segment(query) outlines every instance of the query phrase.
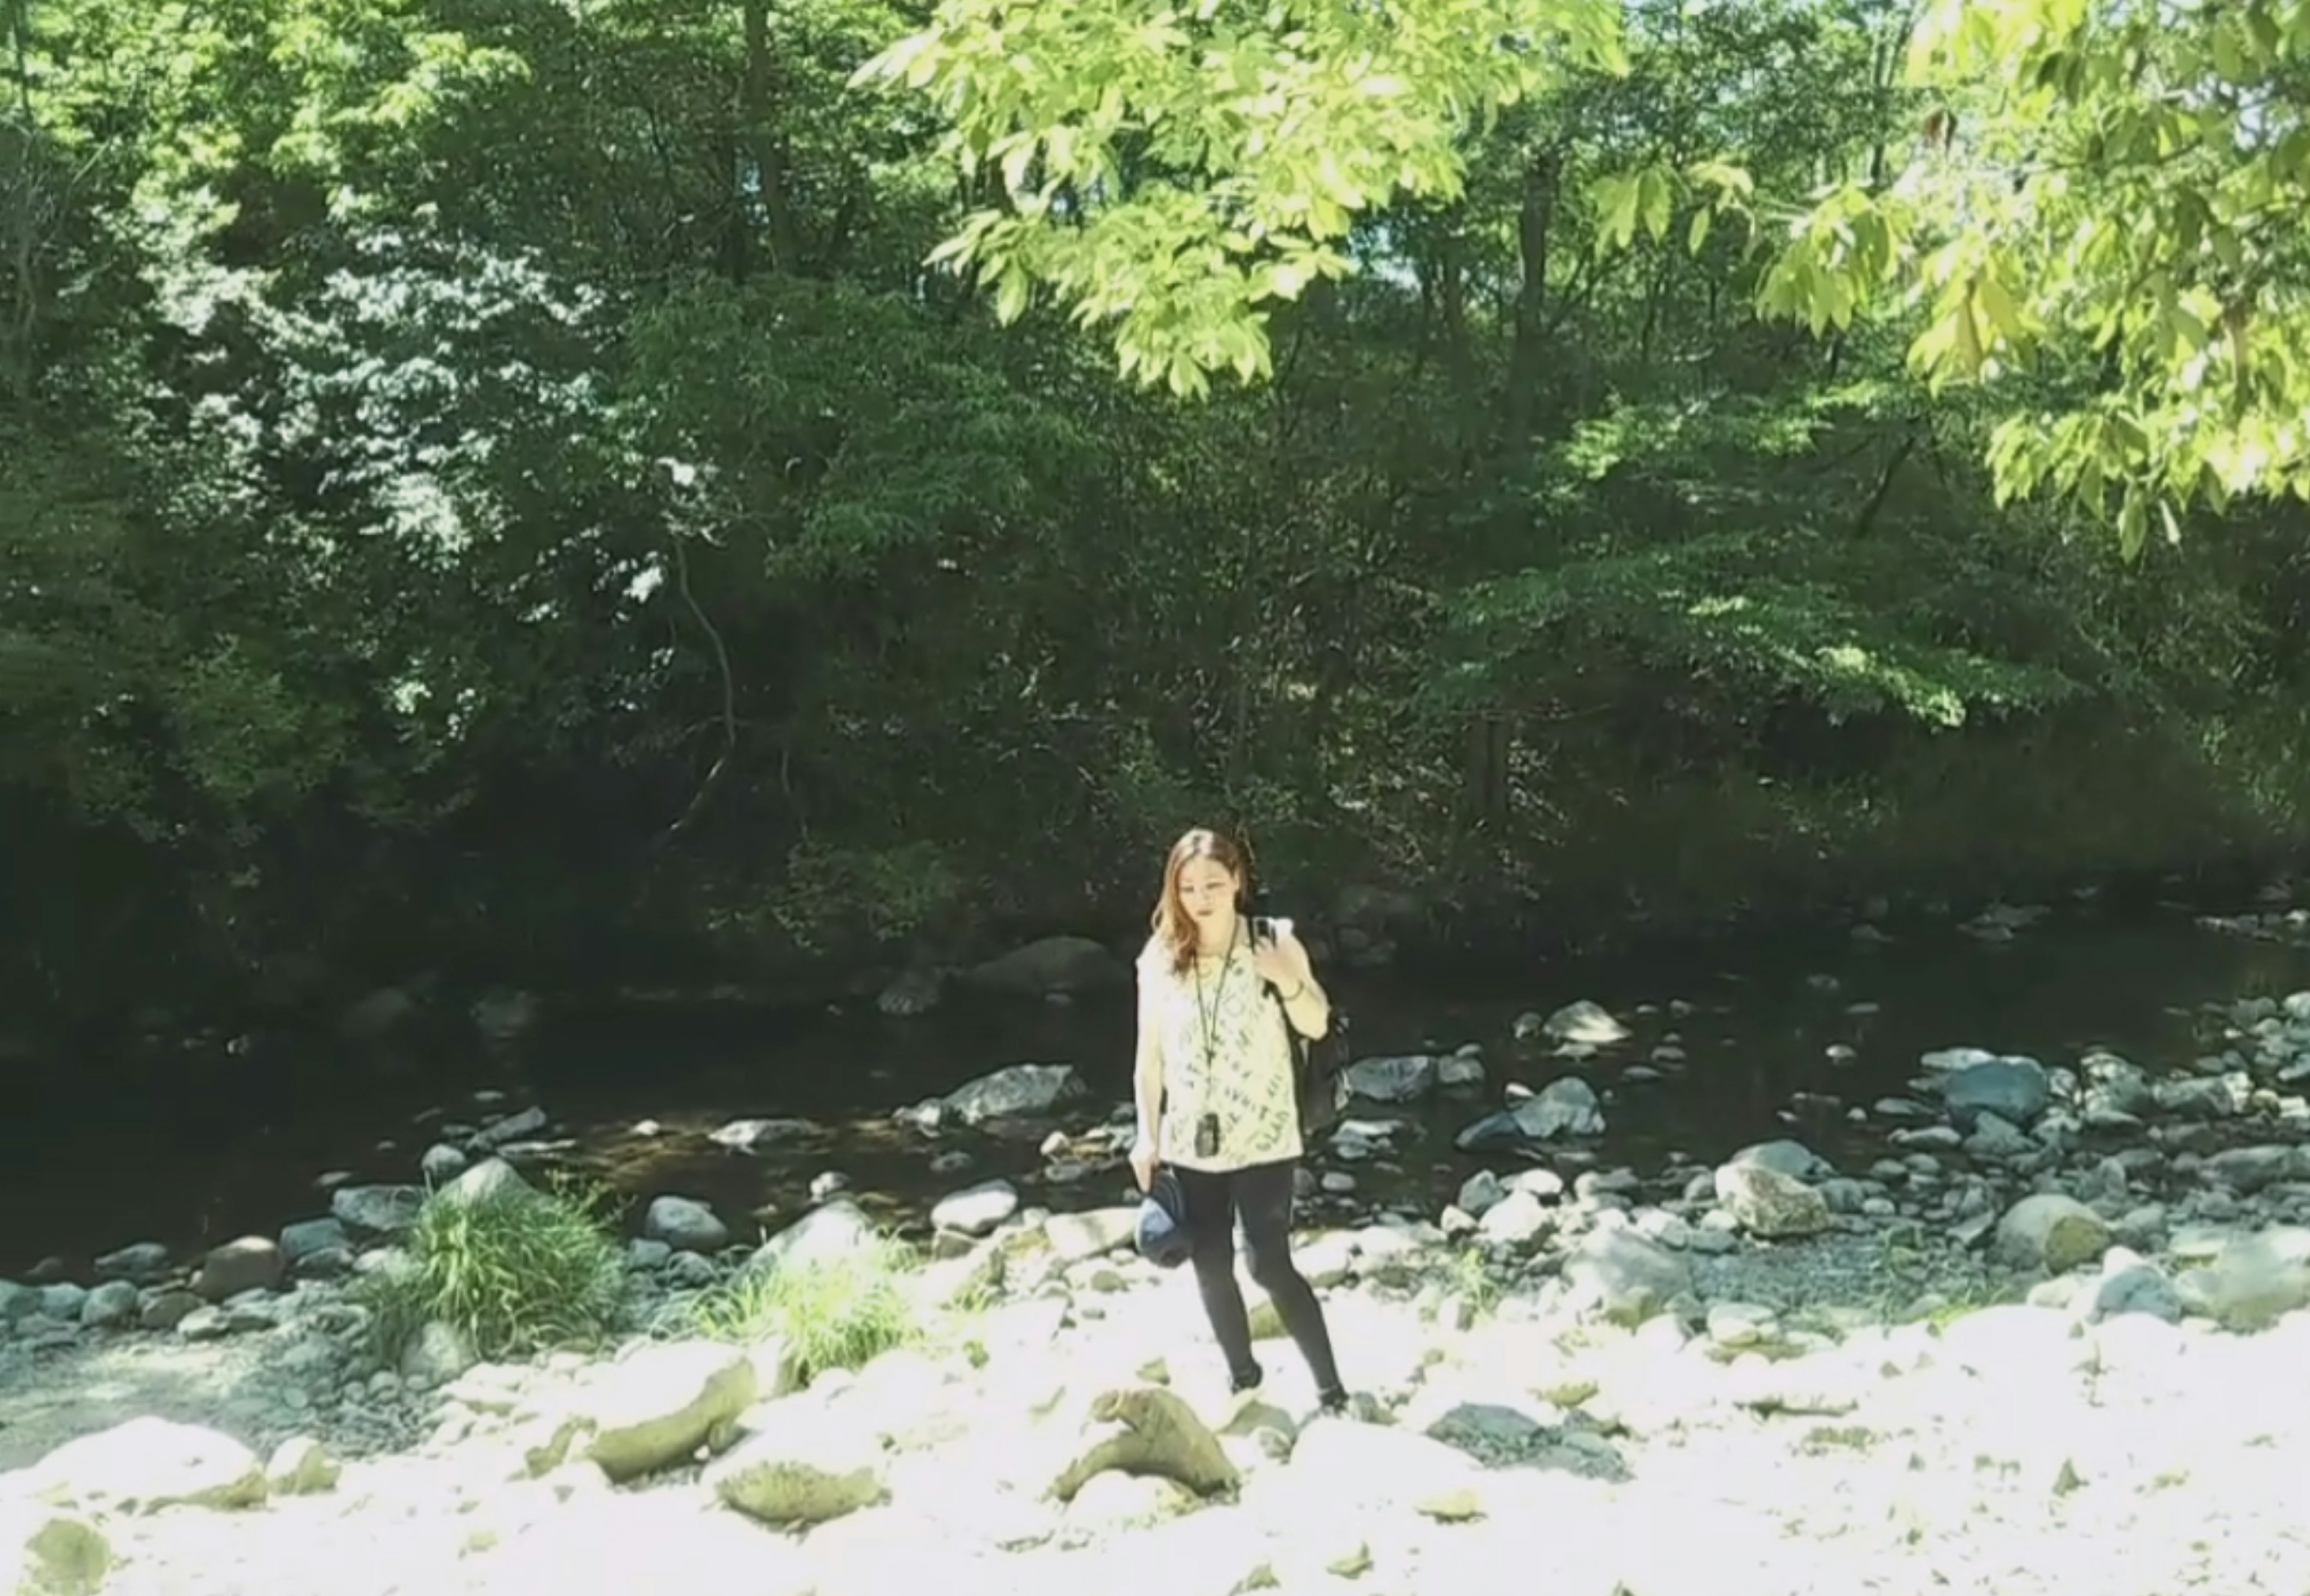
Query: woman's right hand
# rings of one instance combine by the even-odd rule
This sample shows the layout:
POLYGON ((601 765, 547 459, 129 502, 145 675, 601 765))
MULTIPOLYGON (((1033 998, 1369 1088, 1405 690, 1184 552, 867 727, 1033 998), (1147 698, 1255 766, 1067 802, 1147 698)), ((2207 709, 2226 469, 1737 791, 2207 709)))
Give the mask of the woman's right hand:
POLYGON ((1140 1189, 1143 1192, 1151 1191, 1154 1173, 1159 1161, 1156 1147, 1151 1139, 1141 1137, 1135 1141, 1129 1157, 1130 1164, 1140 1189))

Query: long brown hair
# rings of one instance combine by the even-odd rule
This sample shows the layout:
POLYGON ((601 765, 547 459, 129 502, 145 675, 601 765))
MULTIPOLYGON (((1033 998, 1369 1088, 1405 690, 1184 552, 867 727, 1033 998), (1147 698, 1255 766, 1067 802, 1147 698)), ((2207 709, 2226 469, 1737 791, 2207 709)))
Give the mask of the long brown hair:
MULTIPOLYGON (((1200 828, 1187 831, 1171 847, 1165 868, 1161 890, 1150 920, 1156 941, 1168 952, 1174 974, 1184 975, 1192 967, 1197 949, 1197 932, 1179 898, 1179 880, 1185 866, 1199 859, 1210 859, 1237 877, 1246 899, 1251 889, 1251 858, 1248 849, 1236 838, 1217 830, 1200 828)), ((1238 901, 1239 912, 1246 906, 1238 901)))

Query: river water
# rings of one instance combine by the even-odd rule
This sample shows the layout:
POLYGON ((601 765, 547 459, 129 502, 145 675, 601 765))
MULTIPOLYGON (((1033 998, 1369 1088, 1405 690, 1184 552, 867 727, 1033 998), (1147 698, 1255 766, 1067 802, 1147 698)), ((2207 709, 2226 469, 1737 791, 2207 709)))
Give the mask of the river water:
MULTIPOLYGON (((326 1210, 326 1179, 411 1182, 432 1126, 534 1102, 548 1111, 574 1162, 636 1198, 673 1191, 712 1201, 741 1236, 798 1209, 812 1178, 831 1171, 903 1219, 956 1185, 999 1173, 1018 1182, 1029 1201, 1072 1208, 1121 1200, 1118 1172, 1052 1185, 1032 1140, 968 1139, 969 1172, 933 1172, 934 1145, 892 1123, 890 1112, 1008 1063, 1072 1063, 1095 1091, 1069 1122, 1087 1125, 1127 1095, 1132 1018, 1127 993, 1068 1005, 972 1002, 900 1022, 873 1013, 563 1001, 513 1050, 456 1049, 416 1071, 381 1075, 325 1036, 261 1038, 254 1060, 187 1050, 167 1082, 95 1109, 13 1112, 0 1132, 0 1279, 55 1255, 82 1276, 90 1255, 134 1241, 160 1240, 182 1252, 326 1210), (739 1116, 808 1118, 819 1134, 777 1159, 725 1150, 707 1133, 739 1116), (498 1108, 477 1107, 474 1092, 505 1094, 498 1108)), ((1971 1045, 2062 1063, 2098 1045, 2153 1067, 2181 1065, 2200 1052, 2207 1005, 2310 987, 2310 951, 2199 928, 2193 916, 2217 905, 2111 911, 2071 902, 2003 942, 1985 942, 1947 923, 1896 928, 1884 946, 1857 941, 1840 929, 1535 961, 1524 975, 1332 976, 1361 1055, 1482 1047, 1491 1078, 1482 1099, 1415 1107, 1422 1127, 1394 1171, 1358 1170, 1368 1189, 1418 1188, 1430 1210, 1479 1162, 1454 1153, 1450 1134, 1498 1101, 1501 1086, 1579 1071, 1604 1093, 1610 1128, 1596 1153, 1647 1168, 1673 1150, 1711 1160, 1752 1141, 1793 1133, 1850 1168, 1865 1165, 1882 1127, 1849 1123, 1844 1107, 1901 1090, 1924 1051, 1971 1045), (1574 1065, 1513 1037, 1517 1016, 1591 999, 1628 1020, 1638 1036, 1610 1059, 1574 1065), (1685 1056, 1657 1082, 1622 1081, 1618 1071, 1669 1039, 1685 1056)))

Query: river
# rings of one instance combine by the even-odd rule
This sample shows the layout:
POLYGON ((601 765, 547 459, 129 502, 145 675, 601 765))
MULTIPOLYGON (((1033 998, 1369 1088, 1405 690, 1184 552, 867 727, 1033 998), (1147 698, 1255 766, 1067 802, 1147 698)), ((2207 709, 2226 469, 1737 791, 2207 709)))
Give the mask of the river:
MULTIPOLYGON (((955 1185, 998 1173, 1014 1179, 1031 1201, 1078 1207, 1121 1198, 1118 1175, 1052 1186, 1032 1141, 969 1140, 970 1172, 934 1173, 931 1144, 893 1124, 890 1113, 1006 1063, 1072 1063, 1097 1094, 1074 1117, 1086 1124, 1127 1092, 1131 1016, 1127 993, 1070 1004, 959 1002, 911 1021, 884 1019, 862 1003, 847 1012, 552 1000, 540 1026, 507 1051, 473 1045, 415 1073, 378 1075, 324 1033, 260 1037, 252 1058, 188 1048, 167 1082, 93 1109, 16 1111, 0 1132, 0 1278, 56 1255, 78 1277, 94 1253, 152 1239, 180 1253, 326 1210, 326 1177, 411 1182, 433 1123, 480 1118, 476 1090, 544 1106, 578 1165, 638 1198, 669 1191, 711 1200, 741 1234, 797 1209, 812 1177, 832 1171, 905 1217, 955 1185), (773 1160, 730 1151, 707 1140, 716 1125, 743 1115, 807 1117, 823 1129, 795 1156, 773 1160)), ((1873 1157, 1882 1126, 1849 1123, 1845 1109, 1901 1090, 1925 1050, 1968 1044, 2063 1063, 2100 1045, 2154 1068, 2183 1063, 2198 1053, 2206 1005, 2310 987, 2310 951, 2200 928, 2193 915, 2236 904, 2113 910, 2070 901, 2004 942, 1985 942, 1949 923, 1899 926, 1886 945, 1857 941, 1840 928, 1534 961, 1528 974, 1441 977, 1334 974, 1335 997, 1352 1014, 1358 1054, 1443 1051, 1480 1043, 1492 1077, 1481 1101, 1432 1104, 1397 1171, 1358 1170, 1367 1192, 1416 1187, 1431 1210, 1477 1163, 1453 1152, 1449 1137, 1515 1080, 1534 1086, 1578 1068, 1604 1093, 1610 1126, 1598 1156, 1649 1168, 1672 1150, 1710 1160, 1760 1138, 1793 1133, 1851 1168, 1873 1157), (1582 998, 1604 1005, 1638 1032, 1613 1059, 1579 1067, 1513 1038, 1515 1018, 1582 998), (1618 1071, 1671 1036, 1685 1057, 1655 1082, 1620 1081, 1618 1071)))

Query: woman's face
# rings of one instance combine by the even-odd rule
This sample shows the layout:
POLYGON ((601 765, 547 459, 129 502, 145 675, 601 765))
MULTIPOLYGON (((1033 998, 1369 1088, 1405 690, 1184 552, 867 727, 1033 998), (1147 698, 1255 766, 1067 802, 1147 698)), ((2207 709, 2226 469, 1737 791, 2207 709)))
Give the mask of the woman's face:
POLYGON ((1190 861, 1180 870, 1177 885, 1180 902, 1189 917, 1200 924, 1206 924, 1232 913, 1240 885, 1236 875, 1216 861, 1203 856, 1190 861))

